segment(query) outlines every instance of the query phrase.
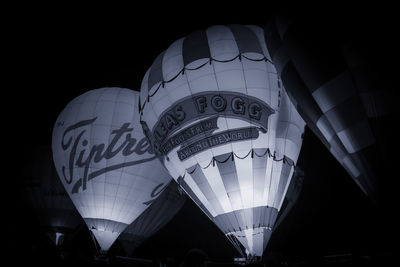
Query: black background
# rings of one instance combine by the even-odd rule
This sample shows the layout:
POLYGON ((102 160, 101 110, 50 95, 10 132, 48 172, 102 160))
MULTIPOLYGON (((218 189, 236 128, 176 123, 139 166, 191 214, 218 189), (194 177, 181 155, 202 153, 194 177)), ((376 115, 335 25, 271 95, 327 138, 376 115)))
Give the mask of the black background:
MULTIPOLYGON (((45 7, 18 7, 12 10, 16 16, 11 16, 4 24, 6 28, 4 43, 9 49, 4 50, 7 59, 5 75, 11 81, 4 90, 3 105, 4 122, 3 131, 9 136, 3 145, 8 161, 3 165, 4 173, 3 200, 5 229, 5 242, 8 248, 6 258, 18 263, 59 263, 58 251, 53 248, 37 225, 26 205, 15 196, 14 192, 24 164, 31 159, 33 152, 42 145, 50 145, 53 125, 58 115, 70 100, 88 90, 108 86, 116 86, 139 90, 142 78, 156 56, 176 40, 194 31, 216 24, 228 24, 232 23, 264 25, 276 10, 291 10, 296 17, 313 22, 315 34, 333 34, 354 40, 359 47, 370 52, 370 59, 377 62, 377 71, 384 73, 389 82, 396 84, 398 68, 397 63, 396 25, 397 15, 394 8, 389 6, 326 6, 317 8, 266 4, 260 6, 232 5, 227 9, 216 9, 212 6, 168 6, 158 7, 155 3, 147 7, 127 7, 117 11, 106 6, 100 11, 91 7, 84 10, 80 7, 58 7, 50 11, 45 7)), ((392 196, 393 203, 389 206, 375 208, 357 187, 350 177, 312 133, 307 128, 299 161, 306 174, 303 190, 296 206, 281 227, 274 233, 265 253, 264 259, 280 259, 290 262, 320 262, 326 255, 341 254, 352 254, 359 261, 365 261, 382 263, 391 261, 399 255, 395 245, 398 225, 394 220, 394 214, 398 211, 396 195, 392 196)), ((192 202, 188 201, 183 208, 170 223, 136 250, 133 256, 150 259, 169 257, 179 262, 190 249, 197 248, 205 252, 211 261, 228 262, 238 255, 224 236, 192 202)), ((92 263, 93 246, 85 227, 81 227, 69 247, 76 263, 92 263)), ((120 247, 116 243, 109 254, 120 255, 120 247)), ((387 156, 396 157, 397 150, 393 149, 387 156)), ((396 179, 393 177, 387 181, 395 186, 396 179)))

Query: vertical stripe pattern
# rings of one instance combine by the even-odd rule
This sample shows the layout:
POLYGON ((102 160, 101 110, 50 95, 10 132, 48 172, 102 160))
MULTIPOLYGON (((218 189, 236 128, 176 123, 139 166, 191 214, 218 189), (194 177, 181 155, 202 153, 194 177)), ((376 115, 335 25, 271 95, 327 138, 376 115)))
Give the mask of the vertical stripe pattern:
MULTIPOLYGON (((217 128, 209 132, 201 132, 160 156, 169 172, 189 196, 226 235, 236 248, 241 251, 245 249, 247 254, 261 256, 267 244, 283 198, 288 186, 302 144, 301 135, 304 129, 304 123, 288 98, 284 89, 280 86, 275 68, 267 59, 269 56, 266 48, 262 29, 255 26, 233 25, 224 26, 218 25, 191 34, 173 43, 150 67, 150 74, 146 74, 142 82, 141 93, 142 112, 141 119, 146 125, 151 137, 164 115, 180 101, 192 98, 195 104, 203 100, 196 97, 204 93, 218 96, 225 94, 234 94, 243 96, 248 102, 238 101, 235 108, 242 108, 243 113, 258 112, 258 107, 250 99, 256 98, 274 111, 268 118, 267 129, 253 128, 258 133, 250 137, 240 131, 256 126, 257 117, 248 116, 247 120, 234 115, 230 115, 223 108, 211 116, 217 116, 217 128), (207 137, 213 145, 181 159, 178 155, 178 150, 186 148, 189 143, 200 142, 192 149, 196 149, 205 144, 207 137), (160 77, 157 64, 162 56, 162 80, 156 81, 155 77, 160 77), (232 131, 239 131, 241 140, 234 140, 231 135, 232 131), (155 74, 151 74, 154 67, 155 74)), ((192 125, 211 118, 201 114, 198 108, 192 106, 195 116, 190 121, 181 124, 170 135, 178 134, 192 125)), ((205 109, 214 108, 223 102, 203 102, 205 109)), ((186 115, 192 111, 180 110, 186 115)), ((226 106, 233 104, 225 102, 226 106)))

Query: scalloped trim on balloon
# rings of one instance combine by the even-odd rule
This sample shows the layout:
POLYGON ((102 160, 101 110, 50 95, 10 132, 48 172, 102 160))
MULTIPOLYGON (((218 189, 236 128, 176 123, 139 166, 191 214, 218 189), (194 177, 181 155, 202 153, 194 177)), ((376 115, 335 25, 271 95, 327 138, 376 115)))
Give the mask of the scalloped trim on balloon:
POLYGON ((238 156, 235 152, 231 152, 227 157, 227 158, 223 160, 219 160, 214 156, 210 161, 205 167, 199 166, 201 165, 195 165, 193 169, 191 170, 185 170, 185 173, 181 176, 183 180, 186 174, 186 173, 191 174, 193 174, 198 168, 198 166, 202 169, 206 169, 212 165, 215 166, 215 162, 222 163, 226 163, 230 158, 233 162, 235 157, 238 159, 244 159, 251 155, 251 159, 255 156, 260 157, 268 156, 268 157, 273 159, 273 161, 283 161, 284 164, 287 164, 294 167, 296 166, 293 160, 292 160, 288 157, 284 155, 282 158, 278 159, 275 152, 274 151, 273 155, 268 147, 265 152, 263 154, 259 155, 252 149, 243 157, 238 156))
POLYGON ((238 54, 238 55, 232 58, 233 59, 224 60, 220 60, 210 57, 207 59, 209 60, 195 68, 187 68, 185 65, 175 76, 168 80, 164 80, 160 82, 158 86, 154 91, 154 92, 150 94, 150 89, 149 91, 146 100, 143 104, 142 106, 141 101, 140 97, 139 99, 139 108, 140 118, 143 114, 143 111, 147 102, 150 102, 150 98, 154 96, 158 91, 161 87, 164 88, 165 84, 174 81, 180 74, 184 75, 186 70, 187 71, 192 71, 197 70, 203 67, 208 64, 212 64, 213 61, 221 63, 226 63, 231 62, 238 58, 241 62, 243 57, 244 58, 251 61, 258 62, 263 61, 272 63, 273 62, 264 55, 263 56, 262 58, 254 59, 248 57, 243 54, 238 54))

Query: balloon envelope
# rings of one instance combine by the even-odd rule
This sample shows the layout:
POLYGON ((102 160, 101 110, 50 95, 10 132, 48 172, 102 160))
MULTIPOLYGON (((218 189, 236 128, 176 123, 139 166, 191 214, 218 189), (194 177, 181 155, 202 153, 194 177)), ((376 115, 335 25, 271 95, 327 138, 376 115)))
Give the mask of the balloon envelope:
POLYGON ((145 137, 139 124, 138 103, 138 93, 129 89, 119 88, 103 88, 89 91, 71 101, 60 114, 54 126, 52 145, 55 166, 62 182, 77 209, 96 238, 102 250, 107 251, 122 231, 140 215, 152 202, 169 182, 171 178, 155 156, 145 137))
POLYGON ((368 54, 367 62, 342 39, 333 33, 329 37, 322 34, 316 34, 311 29, 309 24, 286 16, 278 16, 265 26, 266 39, 269 51, 285 86, 297 109, 310 128, 318 137, 350 175, 364 193, 374 201, 379 200, 377 185, 393 175, 393 161, 389 152, 393 151, 392 142, 392 130, 389 125, 393 125, 394 115, 394 97, 392 97, 391 86, 385 82, 385 77, 379 78, 377 70, 387 67, 370 60, 371 54, 368 54))
POLYGON ((249 256, 261 256, 268 242, 274 222, 291 178, 301 145, 301 135, 304 129, 304 122, 294 108, 280 84, 274 66, 266 60, 268 56, 262 29, 255 26, 231 25, 227 26, 214 26, 202 31, 195 32, 175 42, 165 51, 158 56, 144 77, 141 88, 141 118, 143 127, 154 148, 170 173, 203 211, 225 234, 240 252, 249 256))
POLYGON ((294 173, 288 188, 280 211, 277 217, 274 227, 274 231, 278 228, 288 215, 293 208, 297 201, 300 195, 302 187, 303 187, 304 176, 304 172, 297 166, 296 167, 294 173))
POLYGON ((145 240, 154 234, 163 227, 177 214, 184 204, 187 198, 186 194, 180 190, 178 184, 172 180, 150 207, 143 212, 134 222, 130 224, 118 238, 121 242, 126 254, 129 255, 145 240))

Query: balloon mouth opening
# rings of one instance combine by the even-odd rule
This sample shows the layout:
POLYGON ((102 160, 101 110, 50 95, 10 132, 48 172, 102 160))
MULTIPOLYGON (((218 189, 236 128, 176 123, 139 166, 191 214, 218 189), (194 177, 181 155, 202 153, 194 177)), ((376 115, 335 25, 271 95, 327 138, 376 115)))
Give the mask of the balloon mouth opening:
MULTIPOLYGON (((261 230, 268 230, 272 231, 272 227, 268 226, 260 226, 258 227, 254 227, 243 230, 240 230, 228 232, 224 235, 233 235, 240 236, 240 233, 247 232, 251 231, 251 230, 255 232, 250 234, 254 235, 258 234, 258 233, 254 231, 261 230)), ((246 235, 247 237, 247 234, 246 235)))
POLYGON ((225 234, 226 236, 234 245, 241 254, 246 257, 247 260, 255 261, 262 256, 263 251, 268 240, 264 240, 262 247, 259 247, 259 244, 257 245, 256 239, 264 239, 266 236, 265 230, 266 231, 272 232, 272 227, 268 226, 261 226, 259 227, 255 227, 242 230, 234 231, 229 232, 225 234))

